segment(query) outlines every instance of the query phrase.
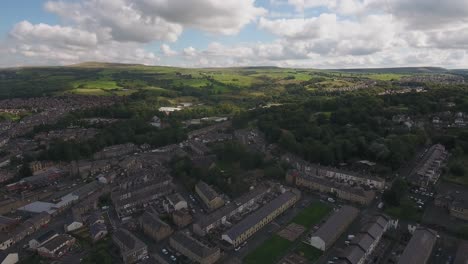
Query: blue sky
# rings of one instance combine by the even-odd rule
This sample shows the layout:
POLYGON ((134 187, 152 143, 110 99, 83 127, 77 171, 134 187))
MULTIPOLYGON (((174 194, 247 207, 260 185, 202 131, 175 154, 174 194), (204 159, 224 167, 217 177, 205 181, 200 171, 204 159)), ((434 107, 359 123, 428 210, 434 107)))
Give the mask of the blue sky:
POLYGON ((288 67, 338 68, 364 67, 425 66, 440 66, 454 68, 468 68, 468 0, 437 1, 433 0, 202 0, 2 0, 0 12, 0 67, 27 65, 62 65, 92 60, 101 61, 194 67, 268 65, 288 67))

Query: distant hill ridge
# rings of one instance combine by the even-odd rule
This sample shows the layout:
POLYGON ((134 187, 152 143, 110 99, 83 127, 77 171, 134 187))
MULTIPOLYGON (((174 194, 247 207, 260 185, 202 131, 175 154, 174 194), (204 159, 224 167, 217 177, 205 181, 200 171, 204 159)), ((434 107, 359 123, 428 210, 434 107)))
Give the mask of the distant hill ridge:
POLYGON ((349 72, 352 73, 380 73, 378 74, 389 73, 399 74, 410 73, 446 73, 450 71, 450 70, 444 68, 438 67, 396 67, 394 68, 366 68, 344 69, 328 69, 331 71, 349 72))
MULTIPOLYGON (((432 74, 455 73, 467 74, 468 69, 455 69, 451 70, 440 67, 434 67, 428 66, 426 67, 405 67, 383 68, 361 68, 339 69, 325 69, 303 68, 303 70, 308 70, 331 71, 337 72, 358 73, 393 74, 421 74, 425 73, 432 74)), ((63 66, 26 66, 22 67, 0 68, 3 70, 8 70, 34 68, 58 68, 62 67, 67 68, 115 68, 138 67, 149 67, 147 68, 156 67, 162 68, 183 69, 182 67, 165 66, 155 65, 133 64, 121 63, 103 62, 91 61, 89 62, 85 62, 63 66)), ((233 69, 256 70, 295 69, 299 70, 301 68, 283 68, 275 66, 245 66, 243 67, 216 67, 198 68, 201 69, 233 69)))

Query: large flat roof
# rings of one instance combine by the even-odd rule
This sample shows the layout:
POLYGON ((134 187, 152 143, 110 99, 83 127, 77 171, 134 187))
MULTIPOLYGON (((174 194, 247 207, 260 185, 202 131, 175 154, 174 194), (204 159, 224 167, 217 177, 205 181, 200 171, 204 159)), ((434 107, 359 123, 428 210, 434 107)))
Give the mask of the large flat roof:
POLYGON ((18 210, 23 211, 34 213, 37 213, 46 212, 50 214, 53 214, 56 210, 55 208, 56 204, 45 202, 40 201, 36 201, 19 208, 18 209, 18 210))

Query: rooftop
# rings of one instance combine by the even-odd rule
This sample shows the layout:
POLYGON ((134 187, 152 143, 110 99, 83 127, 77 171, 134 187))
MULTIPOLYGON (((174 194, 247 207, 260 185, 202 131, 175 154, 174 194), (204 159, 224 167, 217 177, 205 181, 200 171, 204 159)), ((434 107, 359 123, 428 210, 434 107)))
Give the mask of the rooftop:
POLYGON ((298 195, 290 191, 287 191, 274 199, 251 214, 249 215, 226 232, 227 235, 233 240, 244 233, 263 219, 292 199, 296 198, 298 195))
POLYGON ((19 208, 18 209, 18 210, 25 211, 33 213, 37 213, 46 212, 50 214, 54 213, 56 210, 54 209, 56 205, 52 203, 44 202, 40 201, 36 201, 19 208))
POLYGON ((136 249, 141 247, 145 247, 146 245, 140 240, 127 230, 122 228, 121 228, 114 232, 113 237, 114 239, 119 241, 123 246, 120 250, 127 251, 128 251, 136 249))
POLYGON ((168 196, 167 197, 167 198, 171 204, 175 204, 174 205, 180 202, 185 202, 185 200, 179 193, 176 193, 172 194, 168 196))
POLYGON ((59 248, 66 242, 75 238, 67 234, 62 234, 54 238, 42 246, 44 248, 45 248, 50 251, 54 251, 59 248))
POLYGON ((436 232, 430 229, 421 228, 415 230, 412 237, 407 245, 405 249, 400 257, 398 264, 424 264, 430 255, 434 246, 436 242, 436 238, 437 234, 436 232), (416 251, 419 254, 415 254, 416 251))
POLYGON ((36 242, 37 241, 40 243, 42 243, 46 241, 57 234, 54 230, 50 230, 36 238, 36 242))
POLYGON ((1 216, 0 214, 0 224, 3 225, 11 225, 16 223, 18 221, 15 219, 4 216, 1 216))
POLYGON ((323 225, 315 232, 313 236, 319 237, 324 241, 326 245, 332 244, 337 237, 343 232, 342 227, 348 225, 358 216, 359 210, 353 207, 345 205, 337 211, 333 213, 323 225))
POLYGON ((180 244, 185 248, 189 250, 193 253, 197 255, 201 258, 204 258, 213 254, 220 249, 218 248, 211 248, 203 244, 199 241, 192 237, 182 232, 178 232, 171 236, 171 239, 180 244))
POLYGON ((254 189, 246 193, 229 204, 217 210, 203 218, 197 223, 201 228, 205 228, 215 222, 228 215, 239 207, 256 198, 265 194, 271 190, 262 184, 254 189))
POLYGON ((164 226, 167 227, 169 227, 169 225, 163 221, 155 214, 147 212, 146 212, 141 216, 141 220, 143 224, 146 224, 151 226, 156 229, 158 229, 164 226))
POLYGON ((217 197, 219 196, 215 190, 207 184, 205 182, 201 181, 199 182, 198 182, 196 186, 209 201, 213 200, 217 197))

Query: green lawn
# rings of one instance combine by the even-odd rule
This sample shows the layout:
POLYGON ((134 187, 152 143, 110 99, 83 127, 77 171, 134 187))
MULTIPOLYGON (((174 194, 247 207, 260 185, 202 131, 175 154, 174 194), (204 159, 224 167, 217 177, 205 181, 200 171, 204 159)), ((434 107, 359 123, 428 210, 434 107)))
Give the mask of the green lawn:
POLYGON ((260 246, 253 251, 248 254, 244 259, 243 263, 252 264, 268 264, 275 263, 279 258, 283 256, 292 244, 292 242, 279 236, 275 234, 267 240, 260 246))
POLYGON ((443 178, 447 181, 458 184, 463 185, 468 187, 468 155, 459 155, 461 156, 452 157, 449 162, 448 166, 449 168, 456 164, 464 168, 464 172, 463 175, 456 175, 449 169, 445 174, 443 178))
POLYGON ((423 214, 423 212, 419 210, 416 206, 415 202, 407 198, 401 200, 401 205, 397 207, 386 207, 385 209, 385 213, 393 217, 405 220, 415 221, 420 222, 423 214))
POLYGON ((292 221, 292 222, 303 226, 307 228, 308 229, 312 227, 314 225, 320 222, 323 218, 329 214, 332 209, 331 207, 326 204, 319 202, 315 202, 310 205, 310 206, 306 208, 297 215, 292 221))
POLYGON ((310 263, 314 263, 319 259, 323 252, 311 246, 304 243, 300 243, 296 249, 295 252, 299 255, 305 257, 310 263))

